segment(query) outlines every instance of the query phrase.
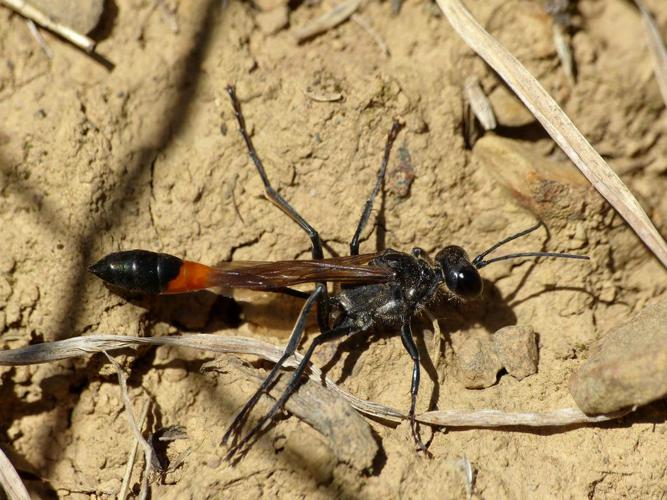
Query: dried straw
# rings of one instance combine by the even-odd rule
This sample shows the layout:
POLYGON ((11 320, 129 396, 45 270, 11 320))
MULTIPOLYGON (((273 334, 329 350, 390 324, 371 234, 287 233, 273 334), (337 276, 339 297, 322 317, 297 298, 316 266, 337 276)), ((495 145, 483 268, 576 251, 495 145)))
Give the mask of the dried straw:
POLYGON ((31 20, 45 28, 57 34, 83 50, 89 53, 93 52, 95 48, 95 42, 88 37, 54 20, 40 10, 23 0, 0 0, 0 2, 24 17, 31 20))
MULTIPOLYGON (((202 334, 193 334, 171 337, 138 337, 107 335, 102 335, 79 337, 33 345, 10 350, 0 351, 0 366, 26 365, 49 362, 87 355, 99 352, 131 348, 140 345, 166 345, 222 353, 245 354, 256 356, 269 361, 276 362, 284 352, 281 348, 250 338, 221 336, 202 334)), ((496 410, 448 410, 427 412, 418 416, 417 420, 426 424, 440 426, 483 427, 548 427, 569 426, 579 424, 593 424, 621 417, 628 412, 589 417, 574 407, 546 412, 507 412, 496 410)), ((325 387, 346 401, 359 412, 374 417, 394 422, 409 418, 405 412, 374 402, 361 399, 343 390, 321 372, 318 367, 311 364, 308 377, 318 383, 324 382, 325 387)), ((297 353, 285 363, 285 367, 295 367, 303 357, 297 353)))
POLYGON ((361 4, 361 0, 348 0, 341 3, 334 8, 315 20, 301 27, 294 30, 293 34, 299 44, 302 42, 326 31, 334 27, 348 19, 358 9, 361 4))
POLYGON ((22 482, 17 472, 5 454, 3 450, 0 449, 0 483, 9 500, 30 500, 30 495, 22 482))

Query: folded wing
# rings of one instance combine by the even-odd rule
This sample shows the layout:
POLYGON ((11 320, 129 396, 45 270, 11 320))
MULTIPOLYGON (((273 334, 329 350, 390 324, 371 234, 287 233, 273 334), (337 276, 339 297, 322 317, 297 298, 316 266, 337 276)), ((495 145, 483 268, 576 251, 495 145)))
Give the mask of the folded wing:
POLYGON ((211 285, 227 288, 243 288, 255 290, 271 290, 305 283, 321 281, 338 283, 350 285, 357 284, 366 284, 387 282, 393 274, 389 269, 367 265, 378 253, 353 256, 347 256, 316 260, 301 260, 268 262, 244 261, 225 262, 213 268, 210 278, 211 285))

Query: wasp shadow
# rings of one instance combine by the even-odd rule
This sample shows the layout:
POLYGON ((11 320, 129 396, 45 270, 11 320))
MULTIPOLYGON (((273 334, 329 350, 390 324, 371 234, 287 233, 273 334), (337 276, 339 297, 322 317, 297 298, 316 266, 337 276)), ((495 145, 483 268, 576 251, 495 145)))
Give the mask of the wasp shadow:
POLYGON ((240 308, 237 302, 229 297, 205 290, 184 294, 162 295, 151 295, 129 292, 120 288, 105 284, 109 290, 131 304, 145 310, 145 319, 152 325, 159 323, 169 324, 184 332, 198 332, 211 333, 227 328, 237 328, 241 323, 240 308))

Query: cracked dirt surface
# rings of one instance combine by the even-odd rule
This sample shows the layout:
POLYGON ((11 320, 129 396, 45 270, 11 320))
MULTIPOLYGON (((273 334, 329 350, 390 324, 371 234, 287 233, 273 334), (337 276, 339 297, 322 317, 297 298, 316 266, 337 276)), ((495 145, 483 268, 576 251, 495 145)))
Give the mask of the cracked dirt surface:
MULTIPOLYGON (((433 309, 452 344, 514 324, 532 326, 539 336, 539 372, 520 381, 503 374, 495 385, 477 391, 462 387, 455 353, 446 345, 436 354, 427 321, 415 328, 426 368, 417 408, 484 408, 537 411, 574 406, 567 383, 596 340, 649 304, 667 296, 667 275, 618 216, 574 173, 562 154, 530 118, 518 126, 506 125, 468 150, 463 137, 463 83, 474 74, 494 100, 504 90, 494 74, 464 46, 430 2, 409 0, 395 17, 388 3, 368 2, 360 12, 390 48, 390 58, 358 24, 351 21, 297 46, 290 31, 326 11, 327 3, 303 2, 289 11, 290 27, 268 36, 256 27, 257 11, 247 2, 165 2, 175 9, 178 33, 159 2, 121 0, 109 3, 98 33, 100 51, 116 64, 112 72, 49 34, 44 35, 55 54, 50 61, 31 37, 23 20, 0 8, 0 213, 4 246, 0 256, 0 323, 3 348, 97 332, 157 336, 186 331, 254 336, 283 345, 300 304, 296 301, 246 293, 234 302, 207 292, 185 297, 127 299, 113 294, 84 270, 107 252, 141 247, 204 262, 304 258, 309 255, 309 239, 261 196, 261 182, 247 159, 224 88, 235 82, 256 146, 276 187, 320 232, 332 252, 345 253, 364 200, 372 186, 393 116, 406 122, 390 164, 383 210, 373 211, 379 230, 367 229, 361 251, 419 246, 432 253, 448 243, 461 244, 473 254, 542 217, 551 232, 533 234, 516 247, 591 254, 590 265, 563 261, 501 263, 483 270, 487 290, 482 301, 468 304, 444 303, 433 309), (549 164, 555 173, 532 189, 525 170, 549 164), (510 154, 526 161, 507 166, 496 160, 510 154), (344 99, 327 102, 312 98, 337 93, 344 99)), ((154 403, 147 422, 151 430, 181 424, 190 438, 169 446, 168 457, 181 464, 153 485, 154 498, 262 497, 462 498, 467 494, 461 459, 468 458, 475 471, 473 496, 484 498, 664 498, 667 482, 664 449, 667 409, 663 400, 606 425, 542 431, 422 429, 435 459, 414 454, 409 427, 370 422, 381 448, 370 471, 337 462, 319 433, 293 417, 280 420, 235 467, 225 462, 218 442, 233 415, 255 387, 233 370, 223 374, 200 374, 200 366, 214 356, 160 347, 118 357, 130 373, 130 393, 138 409, 148 393, 154 403)), ((535 74, 636 194, 662 234, 667 234, 667 115, 655 81, 638 14, 625 1, 580 0, 573 45, 579 80, 571 86, 559 65, 552 39, 551 21, 537 2, 468 1, 473 14, 535 74)), ((131 442, 114 372, 100 355, 74 361, 2 370, 0 442, 36 497, 104 498, 118 492, 131 442)), ((396 334, 377 332, 323 347, 314 358, 319 367, 338 357, 328 375, 356 396, 407 409, 411 364, 396 334)), ((663 1, 647 1, 663 33, 667 34, 667 9, 663 1)), ((495 100, 509 116, 518 105, 505 97, 495 100)), ((138 466, 131 481, 138 492, 138 466)))

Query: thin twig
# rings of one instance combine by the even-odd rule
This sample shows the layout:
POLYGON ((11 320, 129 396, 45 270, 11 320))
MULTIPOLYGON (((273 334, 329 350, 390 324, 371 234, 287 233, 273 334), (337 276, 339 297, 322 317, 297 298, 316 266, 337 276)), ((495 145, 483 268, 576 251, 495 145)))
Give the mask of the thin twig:
POLYGON ((555 141, 597 190, 618 212, 662 263, 667 268, 667 244, 652 223, 634 196, 618 176, 587 141, 551 96, 516 58, 481 26, 459 0, 435 0, 452 26, 470 48, 478 53, 514 91, 555 141))
POLYGON ((31 34, 43 51, 48 59, 53 59, 53 52, 41 34, 38 27, 32 19, 26 19, 25 21, 28 27, 31 34))
MULTIPOLYGON (((125 473, 122 482, 118 495, 118 499, 124 500, 127 496, 130 481, 136 458, 136 452, 139 445, 139 441, 135 439, 132 444, 125 473)), ((147 398, 144 402, 140 415, 139 422, 139 429, 143 427, 148 411, 150 402, 150 398, 147 398)))
POLYGON ((54 20, 42 11, 22 0, 0 0, 0 2, 24 17, 32 20, 41 26, 52 31, 88 53, 93 52, 95 48, 95 42, 88 37, 54 20))
POLYGON ((10 500, 30 500, 30 496, 19 476, 18 473, 7 457, 2 449, 0 449, 0 484, 10 500))
POLYGON ((631 410, 590 417, 577 408, 564 408, 556 410, 543 412, 509 412, 488 409, 472 411, 464 410, 442 410, 426 412, 418 416, 418 420, 423 423, 440 426, 493 428, 502 427, 559 427, 606 422, 629 414, 631 410))
POLYGON ((373 39, 380 49, 383 55, 388 58, 391 56, 390 51, 387 45, 380 35, 362 15, 358 14, 352 14, 350 19, 362 28, 373 39))
POLYGON ((143 476, 140 498, 147 498, 148 479, 152 471, 152 465, 154 453, 153 449, 150 443, 144 438, 138 425, 132 409, 132 404, 127 389, 127 377, 119 363, 104 350, 100 351, 107 357, 109 361, 114 367, 117 373, 121 395, 129 425, 135 439, 144 450, 145 464, 145 468, 143 476))
MULTIPOLYGON (((171 337, 138 337, 106 335, 75 337, 68 339, 27 346, 15 349, 0 351, 0 366, 26 365, 49 362, 105 351, 131 348, 137 345, 166 345, 222 353, 247 354, 256 356, 275 363, 284 353, 281 348, 254 339, 239 337, 227 337, 204 334, 192 334, 171 337)), ((417 420, 426 424, 440 426, 488 427, 552 427, 599 423, 621 417, 630 412, 619 412, 611 414, 589 417, 575 407, 545 412, 505 412, 497 410, 460 410, 430 411, 417 416, 417 420)), ((361 399, 341 389, 331 380, 323 375, 320 369, 314 365, 310 365, 308 377, 319 383, 323 381, 326 387, 347 401, 359 412, 372 416, 395 422, 409 418, 407 413, 378 403, 361 399)), ((303 356, 297 353, 285 362, 285 367, 296 367, 303 356)))
POLYGON ((299 44, 300 43, 315 36, 327 31, 348 19, 358 8, 361 4, 361 0, 347 0, 326 13, 320 17, 295 30, 293 34, 299 44))

